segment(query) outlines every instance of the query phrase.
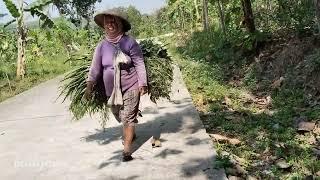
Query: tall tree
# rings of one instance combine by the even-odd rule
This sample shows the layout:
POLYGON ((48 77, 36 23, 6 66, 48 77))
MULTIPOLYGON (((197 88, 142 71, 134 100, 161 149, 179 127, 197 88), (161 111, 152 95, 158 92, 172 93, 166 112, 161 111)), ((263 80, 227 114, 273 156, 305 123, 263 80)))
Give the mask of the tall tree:
POLYGON ((17 28, 18 36, 18 42, 17 40, 18 46, 18 54, 17 67, 17 71, 16 73, 18 78, 24 78, 25 72, 25 52, 26 40, 27 32, 24 23, 24 14, 23 7, 24 3, 23 0, 19 0, 19 9, 20 15, 17 19, 18 24, 17 28))
MULTIPOLYGON (((192 26, 196 25, 198 22, 195 17, 196 17, 196 7, 194 3, 194 0, 170 0, 169 2, 168 0, 168 5, 166 10, 167 12, 166 13, 170 22, 171 21, 173 27, 180 28, 178 29, 185 28, 192 29, 192 26)), ((200 20, 199 23, 202 23, 200 20)))
POLYGON ((142 21, 142 16, 140 12, 133 6, 129 6, 126 10, 126 14, 128 15, 129 20, 131 23, 133 27, 131 30, 131 34, 136 37, 139 36, 139 28, 142 21))
POLYGON ((256 28, 255 27, 254 18, 252 8, 251 1, 249 0, 241 0, 242 8, 243 8, 244 18, 244 22, 247 29, 250 33, 251 33, 255 32, 256 28))
POLYGON ((203 0, 203 20, 204 30, 208 30, 209 25, 208 14, 208 0, 203 0))
POLYGON ((68 16, 68 17, 72 23, 79 27, 81 26, 81 22, 82 18, 86 20, 85 28, 88 29, 90 21, 94 12, 94 6, 96 2, 100 2, 103 0, 85 0, 87 1, 81 0, 53 0, 54 5, 58 8, 59 13, 62 15, 68 16))
POLYGON ((222 1, 220 0, 216 0, 217 5, 219 14, 221 28, 225 36, 226 36, 226 32, 225 21, 225 14, 224 5, 222 1))

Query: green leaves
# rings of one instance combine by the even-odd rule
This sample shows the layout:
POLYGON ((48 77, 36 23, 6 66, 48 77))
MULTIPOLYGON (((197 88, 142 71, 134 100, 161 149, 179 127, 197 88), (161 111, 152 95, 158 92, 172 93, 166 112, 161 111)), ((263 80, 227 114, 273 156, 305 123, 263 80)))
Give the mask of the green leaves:
POLYGON ((169 17, 168 20, 171 24, 174 27, 179 29, 183 28, 187 28, 194 27, 198 22, 199 24, 200 17, 198 17, 199 15, 199 9, 200 5, 199 7, 196 1, 196 3, 192 0, 183 0, 185 1, 179 0, 175 0, 177 1, 170 1, 165 14, 169 17))
POLYGON ((10 0, 3 0, 5 4, 7 9, 8 9, 10 13, 14 18, 18 18, 20 15, 19 11, 15 4, 10 0))
POLYGON ((53 2, 52 0, 39 0, 35 2, 34 2, 27 8, 25 8, 25 11, 31 11, 32 9, 43 10, 43 8, 47 6, 53 2))
MULTIPOLYGON (((59 97, 65 96, 63 101, 70 98, 71 102, 69 108, 73 115, 73 120, 79 120, 87 114, 91 116, 95 114, 95 113, 99 113, 101 116, 100 122, 102 127, 104 128, 107 121, 109 117, 108 115, 109 111, 107 104, 107 98, 105 92, 104 85, 102 79, 100 79, 95 87, 93 96, 90 100, 86 100, 84 97, 86 86, 86 78, 89 71, 91 55, 85 53, 82 55, 78 55, 71 57, 75 60, 81 59, 84 63, 66 75, 62 81, 60 82, 64 84, 60 88, 60 93, 59 97)), ((93 48, 90 49, 93 50, 93 48)))
POLYGON ((143 54, 145 58, 155 57, 164 58, 170 59, 170 58, 167 53, 167 51, 164 47, 163 45, 153 42, 155 41, 149 40, 144 40, 139 43, 141 47, 143 54))
POLYGON ((171 84, 173 79, 173 70, 172 61, 171 57, 167 54, 167 49, 161 44, 151 40, 144 40, 139 43, 141 47, 145 60, 146 70, 147 68, 148 82, 148 87, 150 94, 150 99, 154 102, 161 98, 165 98, 170 99, 171 84))
MULTIPOLYGON (((53 21, 46 15, 42 12, 43 8, 52 3, 52 0, 38 0, 30 5, 30 6, 24 9, 24 11, 29 12, 30 12, 32 16, 37 15, 43 22, 42 27, 47 27, 52 28, 54 25, 53 21)), ((11 15, 15 18, 19 18, 21 15, 18 9, 14 3, 10 0, 4 0, 4 2, 11 15)), ((9 25, 15 21, 13 20, 12 20, 5 25, 5 27, 9 25)))
POLYGON ((15 52, 17 51, 15 35, 11 31, 7 31, 3 28, 0 28, 0 74, 0 81, 2 78, 6 78, 6 73, 9 77, 13 77, 15 73, 15 62, 17 55, 15 52))
POLYGON ((81 18, 85 18, 87 21, 87 25, 89 25, 89 21, 91 18, 93 14, 94 10, 94 6, 96 2, 101 2, 101 0, 89 0, 83 1, 85 0, 53 0, 53 4, 57 7, 60 14, 66 15, 71 22, 78 27, 82 26, 81 25, 81 18))
POLYGON ((5 24, 4 27, 5 28, 11 24, 17 21, 14 19, 10 21, 5 24))
POLYGON ((43 21, 42 28, 47 27, 52 28, 54 26, 54 22, 45 14, 42 12, 43 8, 47 6, 53 2, 52 0, 38 0, 30 5, 29 7, 24 9, 25 11, 30 12, 32 16, 36 15, 43 21))
POLYGON ((42 28, 47 27, 52 28, 54 26, 54 22, 46 15, 41 11, 37 9, 30 9, 30 12, 32 16, 37 15, 43 22, 42 26, 41 26, 42 28))

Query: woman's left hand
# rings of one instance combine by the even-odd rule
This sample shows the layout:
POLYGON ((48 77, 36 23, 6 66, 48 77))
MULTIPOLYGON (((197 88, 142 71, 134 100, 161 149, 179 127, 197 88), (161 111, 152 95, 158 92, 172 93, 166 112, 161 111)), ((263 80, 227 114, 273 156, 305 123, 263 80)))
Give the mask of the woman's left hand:
POLYGON ((143 87, 139 87, 140 94, 141 96, 147 93, 148 91, 148 90, 147 86, 141 86, 143 87))

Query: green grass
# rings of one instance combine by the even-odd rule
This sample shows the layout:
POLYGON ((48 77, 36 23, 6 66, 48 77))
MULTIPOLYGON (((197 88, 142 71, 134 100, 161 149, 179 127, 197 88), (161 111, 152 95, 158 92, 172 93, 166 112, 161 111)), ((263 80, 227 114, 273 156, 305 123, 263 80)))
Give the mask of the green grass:
POLYGON ((70 70, 80 63, 70 57, 70 53, 83 53, 77 50, 89 49, 88 46, 96 43, 100 37, 100 34, 96 32, 89 32, 85 30, 72 28, 69 23, 62 19, 62 20, 56 23, 56 27, 52 29, 29 29, 27 38, 28 42, 26 46, 25 53, 26 73, 24 79, 20 80, 16 79, 15 70, 16 72, 17 47, 15 46, 16 42, 16 34, 0 28, 0 32, 4 38, 0 43, 0 91, 0 102, 10 97, 14 96, 39 84, 40 83, 55 77, 70 70))
MULTIPOLYGON (((254 69, 250 69, 242 68, 248 70, 245 75, 244 82, 242 85, 236 87, 229 84, 227 80, 227 76, 232 75, 233 70, 238 69, 245 66, 242 56, 235 56, 231 58, 223 53, 232 52, 230 48, 224 49, 219 45, 220 41, 209 36, 201 35, 191 37, 191 40, 186 42, 186 46, 179 48, 172 46, 171 52, 176 62, 180 66, 184 79, 208 133, 216 133, 239 139, 242 143, 237 146, 226 143, 215 143, 215 147, 219 153, 225 151, 244 159, 241 165, 252 175, 265 179, 300 179, 308 175, 320 171, 320 162, 312 153, 312 146, 308 143, 308 139, 311 135, 309 132, 304 135, 298 134, 294 126, 295 125, 294 118, 300 116, 304 116, 309 120, 315 120, 320 117, 319 106, 312 107, 305 107, 306 98, 303 89, 288 87, 282 87, 281 89, 268 92, 272 98, 272 103, 269 107, 262 108, 257 104, 247 100, 245 94, 252 93, 251 91, 256 83, 256 75, 254 69), (274 162, 267 161, 269 157, 283 158, 293 166, 291 172, 285 172, 277 168, 274 162), (264 174, 262 170, 268 170, 272 172, 273 176, 264 174), (254 162, 264 162, 264 166, 254 166, 254 162), (295 109, 304 107, 305 111, 299 112, 295 109), (233 62, 235 57, 239 58, 238 62, 233 62), (209 49, 203 46, 212 44, 209 49), (214 54, 220 48, 219 55, 214 54), (206 59, 206 55, 212 57, 206 59), (226 68, 231 66, 232 70, 226 68), (263 112, 262 109, 269 110, 263 112)), ((219 167, 224 166, 231 166, 227 161, 229 157, 219 155, 216 163, 219 167)))
POLYGON ((7 99, 23 92, 41 83, 51 79, 70 70, 75 63, 64 63, 65 58, 61 55, 56 55, 58 56, 46 57, 42 58, 37 60, 38 61, 33 61, 27 64, 26 75, 24 79, 18 80, 14 78, 10 78, 10 86, 7 79, 0 79, 0 102, 1 102, 7 99))
POLYGON ((10 82, 11 87, 6 80, 0 80, 0 84, 2 84, 0 94, 0 102, 1 102, 7 99, 23 92, 39 84, 56 76, 56 74, 45 74, 47 75, 43 76, 40 78, 37 76, 33 76, 25 78, 22 80, 15 80, 10 82))

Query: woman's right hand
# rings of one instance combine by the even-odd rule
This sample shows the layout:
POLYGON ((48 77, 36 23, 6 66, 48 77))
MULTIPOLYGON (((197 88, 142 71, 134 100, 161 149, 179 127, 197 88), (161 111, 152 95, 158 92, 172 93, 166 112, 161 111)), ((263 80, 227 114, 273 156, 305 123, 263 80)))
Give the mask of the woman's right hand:
POLYGON ((86 100, 90 100, 92 97, 93 90, 94 86, 94 82, 90 81, 89 82, 88 80, 87 85, 84 96, 86 100))

